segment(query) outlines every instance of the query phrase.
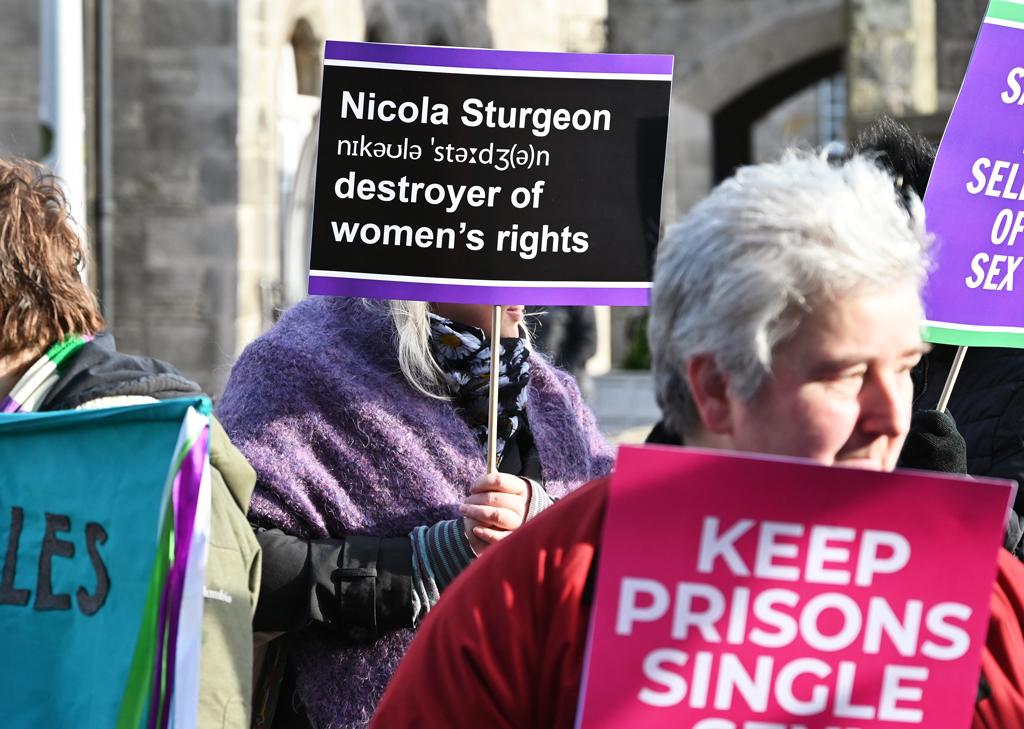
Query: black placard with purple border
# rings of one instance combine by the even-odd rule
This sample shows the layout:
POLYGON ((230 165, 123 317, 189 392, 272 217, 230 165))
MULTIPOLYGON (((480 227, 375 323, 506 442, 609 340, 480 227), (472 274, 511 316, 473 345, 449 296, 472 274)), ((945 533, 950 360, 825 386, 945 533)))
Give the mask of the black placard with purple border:
POLYGON ((672 56, 527 52, 328 41, 325 52, 309 283, 309 294, 490 304, 647 305, 658 236, 673 61, 672 56))

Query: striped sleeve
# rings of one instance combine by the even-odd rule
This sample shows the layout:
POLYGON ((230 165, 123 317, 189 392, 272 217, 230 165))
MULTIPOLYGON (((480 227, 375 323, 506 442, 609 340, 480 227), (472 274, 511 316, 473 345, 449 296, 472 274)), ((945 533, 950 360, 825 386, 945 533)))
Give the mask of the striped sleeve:
POLYGON ((440 594, 475 557, 464 531, 462 518, 438 522, 431 526, 416 527, 410 534, 413 556, 413 594, 414 622, 418 622, 438 601, 440 594))
POLYGON ((525 520, 529 521, 554 504, 555 500, 548 493, 540 483, 528 478, 522 477, 529 482, 531 489, 530 497, 527 509, 525 520))

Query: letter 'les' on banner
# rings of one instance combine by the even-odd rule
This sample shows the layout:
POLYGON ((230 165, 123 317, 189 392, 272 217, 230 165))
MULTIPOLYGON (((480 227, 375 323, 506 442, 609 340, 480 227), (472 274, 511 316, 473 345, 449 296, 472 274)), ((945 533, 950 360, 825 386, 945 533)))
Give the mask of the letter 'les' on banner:
POLYGON ((173 710, 176 729, 196 726, 202 611, 202 583, 210 521, 208 437, 210 403, 206 398, 190 398, 121 408, 0 415, 0 564, 0 700, 6 726, 47 727, 86 726, 126 728, 167 725, 173 710), (182 560, 170 560, 171 547, 182 560))
POLYGON ((925 202, 928 230, 936 235, 936 265, 925 290, 925 338, 930 342, 968 346, 1024 347, 1024 138, 1024 3, 995 0, 988 7, 961 90, 943 137, 929 181, 925 202))
POLYGON ((815 465, 793 459, 741 456, 692 449, 622 447, 613 476, 605 521, 577 721, 577 729, 754 729, 798 727, 876 729, 917 726, 933 729, 962 729, 969 726, 975 700, 998 551, 1014 484, 1008 481, 963 478, 911 472, 884 473, 815 465))
POLYGON ((308 291, 312 294, 488 304, 647 305, 658 236, 673 61, 672 56, 548 53, 327 41, 325 49, 308 291))

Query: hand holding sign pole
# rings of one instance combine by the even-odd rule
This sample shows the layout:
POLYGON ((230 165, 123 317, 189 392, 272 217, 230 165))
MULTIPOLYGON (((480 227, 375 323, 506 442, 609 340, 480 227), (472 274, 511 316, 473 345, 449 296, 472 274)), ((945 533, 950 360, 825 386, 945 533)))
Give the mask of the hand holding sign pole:
POLYGON ((672 56, 544 53, 327 41, 325 53, 309 279, 309 294, 492 305, 487 470, 497 471, 497 411, 502 304, 599 305, 647 305, 658 236, 672 70, 672 56))
POLYGON ((946 406, 968 346, 994 346, 1024 348, 1024 306, 1020 300, 1022 287, 1016 278, 1024 257, 1015 253, 1015 242, 1024 240, 1024 59, 1024 3, 994 0, 989 4, 963 85, 943 137, 925 196, 928 229, 937 236, 936 269, 929 277, 924 296, 926 306, 925 339, 935 343, 958 345, 957 357, 944 388, 940 409, 946 406))

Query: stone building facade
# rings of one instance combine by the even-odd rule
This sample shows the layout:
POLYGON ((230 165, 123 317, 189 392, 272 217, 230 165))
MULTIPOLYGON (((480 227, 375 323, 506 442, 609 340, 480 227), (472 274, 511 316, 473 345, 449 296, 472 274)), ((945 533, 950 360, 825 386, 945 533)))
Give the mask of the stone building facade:
MULTIPOLYGON (((309 174, 308 140, 314 128, 323 40, 330 39, 565 50, 602 50, 605 0, 580 0, 559 4, 538 0, 196 0, 113 0, 114 289, 109 317, 121 348, 171 360, 212 392, 219 392, 238 351, 273 322, 279 308, 295 299, 305 269, 304 231, 293 224, 298 174, 309 174)), ((0 64, 0 153, 40 158, 39 105, 39 10, 36 3, 0 0, 0 64)), ((91 105, 94 2, 85 0, 87 106, 91 105)))
MULTIPOLYGON (((171 360, 213 392, 218 392, 238 351, 274 321, 278 309, 302 295, 309 180, 323 40, 327 38, 546 50, 672 53, 676 56, 663 219, 676 219, 736 165, 767 153, 774 139, 813 127, 822 107, 821 83, 847 78, 849 126, 855 128, 883 110, 907 117, 921 128, 939 130, 956 94, 986 2, 980 0, 473 0, 113 0, 114 110, 114 307, 110 317, 121 347, 171 360)), ((36 3, 1 0, 0 153, 39 157, 39 23, 36 3)), ((86 69, 91 68, 91 26, 87 19, 86 69)), ((91 18, 95 0, 85 0, 86 18, 91 18)), ((87 107, 91 98, 91 75, 87 70, 87 107)))
POLYGON ((988 2, 984 0, 904 0, 894 3, 883 0, 857 0, 859 22, 851 29, 848 64, 857 80, 857 88, 851 89, 850 126, 854 131, 882 112, 901 118, 918 131, 937 142, 940 138, 959 91, 988 2), (875 52, 882 45, 882 53, 875 52))
POLYGON ((39 79, 40 71, 39 48, 40 10, 31 3, 3 2, 0 9, 4 14, 4 22, 0 23, 0 67, 6 70, 0 83, 0 152, 38 159, 42 152, 39 128, 39 79))
MULTIPOLYGON (((987 4, 986 0, 762 0, 724 3, 717 0, 610 0, 608 46, 610 51, 675 53, 676 59, 663 221, 673 221, 738 165, 767 158, 787 141, 817 146, 832 137, 851 136, 883 112, 902 119, 937 142, 952 108, 987 4), (822 118, 836 99, 845 106, 844 135, 830 134, 822 118)), ((623 348, 639 311, 618 311, 613 333, 617 349, 623 348)))

